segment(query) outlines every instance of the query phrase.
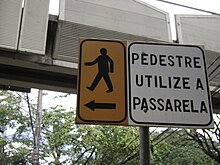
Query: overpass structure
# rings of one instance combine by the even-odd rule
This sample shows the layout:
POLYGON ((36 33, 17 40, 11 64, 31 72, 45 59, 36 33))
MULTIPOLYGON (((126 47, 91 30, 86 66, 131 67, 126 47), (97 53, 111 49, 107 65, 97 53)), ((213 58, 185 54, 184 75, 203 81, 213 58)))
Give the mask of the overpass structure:
POLYGON ((177 41, 172 41, 171 37, 170 22, 169 14, 157 8, 138 0, 60 0, 59 16, 48 15, 49 5, 49 0, 11 0, 9 1, 0 1, 0 88, 5 89, 24 91, 30 91, 31 88, 36 88, 57 91, 72 93, 76 93, 78 66, 78 46, 80 37, 89 38, 96 38, 115 39, 132 41, 163 42, 200 45, 204 46, 206 52, 207 66, 213 105, 215 113, 220 113, 220 21, 220 16, 214 15, 176 15, 177 41))

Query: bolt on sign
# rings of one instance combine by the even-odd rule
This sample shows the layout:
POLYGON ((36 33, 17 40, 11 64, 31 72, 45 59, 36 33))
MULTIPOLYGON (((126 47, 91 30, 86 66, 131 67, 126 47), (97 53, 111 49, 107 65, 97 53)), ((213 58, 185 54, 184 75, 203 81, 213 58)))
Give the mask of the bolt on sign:
POLYGON ((197 46, 168 44, 148 43, 135 42, 130 44, 128 48, 129 82, 129 125, 143 125, 166 126, 189 127, 202 127, 204 128, 213 127, 211 97, 210 97, 207 74, 205 59, 205 55, 203 49, 197 46))
POLYGON ((88 39, 80 39, 79 62, 78 90, 77 108, 77 112, 76 123, 106 124, 110 124, 127 125, 127 92, 126 53, 126 42, 114 40, 88 39))

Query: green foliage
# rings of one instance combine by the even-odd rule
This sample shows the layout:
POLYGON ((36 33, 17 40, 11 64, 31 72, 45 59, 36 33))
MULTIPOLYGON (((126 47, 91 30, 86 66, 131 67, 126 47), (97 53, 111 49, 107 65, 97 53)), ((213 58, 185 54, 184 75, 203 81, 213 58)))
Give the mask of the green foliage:
MULTIPOLYGON (((27 122, 29 122, 28 118, 26 118, 23 114, 22 109, 22 105, 23 95, 22 93, 7 91, 0 91, 0 95, 2 98, 0 101, 0 126, 1 126, 7 129, 11 128, 12 129, 17 129, 17 132, 23 133, 26 128, 28 128, 27 126, 27 122)), ((0 164, 8 164, 13 163, 18 160, 23 160, 25 156, 29 152, 27 148, 21 147, 16 147, 12 144, 19 143, 19 139, 15 137, 19 134, 15 134, 16 136, 15 136, 9 140, 5 138, 0 138, 0 147, 4 148, 5 152, 4 153, 0 153, 0 164)), ((23 137, 19 137, 22 142, 23 146, 25 145, 25 141, 23 137)))
MULTIPOLYGON (((132 155, 137 153, 138 147, 138 141, 137 128, 131 127, 109 126, 79 126, 78 131, 77 138, 80 142, 75 151, 75 159, 74 163, 84 163, 89 162, 89 164, 121 164, 127 160, 132 155)), ((125 164, 138 164, 138 157, 131 161, 125 164)))
MULTIPOLYGON (((138 147, 138 141, 137 128, 131 127, 107 126, 99 126, 75 125, 73 119, 73 111, 68 112, 60 106, 56 106, 44 112, 43 125, 44 138, 44 142, 43 149, 45 156, 53 157, 54 159, 51 163, 57 164, 61 163, 84 164, 118 164, 122 163, 128 159, 132 154, 137 153, 138 147), (62 159, 64 157, 67 159, 62 159)), ((138 160, 138 156, 137 159, 133 160, 128 164, 137 164, 138 160)))
MULTIPOLYGON (((139 142, 138 127, 107 126, 87 125, 74 125, 74 118, 75 112, 72 107, 66 108, 61 105, 63 101, 58 101, 56 106, 44 108, 43 113, 40 153, 40 157, 41 163, 58 165, 63 164, 92 164, 103 165, 107 164, 112 165, 124 164, 128 165, 139 164, 139 142)), ((0 96, 4 96, 2 100, 0 100, 0 126, 16 129, 16 131, 12 137, 8 138, 0 138, 0 147, 4 145, 5 152, 0 154, 0 164, 4 165, 6 164, 31 162, 31 155, 33 148, 33 137, 32 126, 35 120, 36 100, 27 99, 26 94, 14 92, 0 91, 0 96)), ((151 149, 152 155, 151 159, 152 165, 195 165, 206 164, 217 165, 217 163, 203 152, 200 146, 192 140, 192 137, 188 136, 184 130, 167 129, 167 131, 161 132, 153 132, 151 135, 151 149)), ((54 97, 54 100, 64 100, 70 95, 64 94, 54 97)), ((219 143, 212 142, 210 146, 214 145, 219 148, 219 143)), ((44 97, 49 97, 50 94, 44 94, 44 97)), ((50 105, 47 101, 45 104, 50 105)))
POLYGON ((72 133, 74 123, 72 118, 73 114, 73 112, 68 112, 60 106, 57 106, 52 108, 48 112, 47 109, 44 113, 43 118, 43 125, 42 130, 44 135, 42 136, 44 145, 43 146, 42 145, 45 156, 55 157, 54 158, 58 163, 58 159, 62 156, 66 155, 68 153, 67 148, 68 145, 72 145, 73 137, 71 131, 72 133))
MULTIPOLYGON (((164 135, 163 137, 169 136, 169 137, 158 143, 156 142, 153 143, 153 151, 152 155, 153 155, 152 165, 180 165, 199 165, 204 164, 217 165, 217 162, 216 162, 212 159, 203 153, 204 152, 197 147, 199 147, 194 141, 190 140, 188 135, 186 134, 184 130, 180 129, 178 130, 171 130, 165 134, 164 135), (172 134, 171 136, 168 135, 172 134)), ((158 136, 158 132, 151 136, 157 137, 158 136)))
POLYGON ((0 91, 0 96, 1 96, 4 98, 0 100, 0 117, 1 115, 0 121, 0 125, 3 126, 7 126, 11 128, 15 128, 17 123, 21 121, 20 118, 21 117, 22 117, 20 109, 21 107, 21 99, 20 95, 19 95, 14 92, 0 91))

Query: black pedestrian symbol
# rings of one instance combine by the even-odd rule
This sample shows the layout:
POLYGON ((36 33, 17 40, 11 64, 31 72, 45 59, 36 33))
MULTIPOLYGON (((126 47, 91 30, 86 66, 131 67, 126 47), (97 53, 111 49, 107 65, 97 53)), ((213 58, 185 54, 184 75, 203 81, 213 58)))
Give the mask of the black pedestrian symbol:
POLYGON ((113 73, 113 61, 107 54, 107 49, 105 48, 101 48, 100 51, 101 55, 98 56, 94 61, 90 62, 85 62, 84 64, 87 66, 91 66, 96 64, 97 62, 98 66, 98 72, 95 78, 90 87, 86 87, 90 90, 93 91, 96 87, 101 79, 102 78, 104 79, 106 84, 108 88, 109 89, 105 92, 112 92, 113 90, 113 86, 111 80, 109 76, 109 72, 112 73, 113 73))

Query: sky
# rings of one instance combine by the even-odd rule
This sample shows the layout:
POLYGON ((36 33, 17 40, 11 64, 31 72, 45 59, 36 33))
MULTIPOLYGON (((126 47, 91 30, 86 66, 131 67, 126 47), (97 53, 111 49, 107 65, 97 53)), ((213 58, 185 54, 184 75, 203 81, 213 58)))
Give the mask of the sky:
MULTIPOLYGON (((172 40, 176 40, 176 35, 175 24, 174 15, 177 14, 205 14, 207 15, 209 13, 206 13, 194 10, 181 7, 158 1, 159 0, 142 0, 142 1, 155 7, 165 11, 169 13, 169 14, 171 25, 172 40)), ((220 7, 220 0, 166 0, 168 1, 176 3, 183 5, 192 7, 204 10, 213 12, 218 13, 220 14, 220 10, 219 5, 220 7)), ((50 6, 49 13, 51 14, 58 15, 59 13, 59 0, 50 0, 50 6)))

